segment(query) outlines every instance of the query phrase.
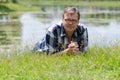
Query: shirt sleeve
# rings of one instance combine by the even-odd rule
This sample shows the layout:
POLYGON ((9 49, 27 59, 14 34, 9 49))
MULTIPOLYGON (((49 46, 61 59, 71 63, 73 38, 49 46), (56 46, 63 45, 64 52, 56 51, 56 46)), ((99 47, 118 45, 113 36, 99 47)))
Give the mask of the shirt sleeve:
POLYGON ((83 48, 82 52, 87 52, 88 48, 88 31, 86 27, 85 30, 83 34, 83 48))
POLYGON ((51 54, 55 53, 57 50, 57 39, 54 32, 50 31, 49 30, 46 34, 46 52, 48 55, 51 54))

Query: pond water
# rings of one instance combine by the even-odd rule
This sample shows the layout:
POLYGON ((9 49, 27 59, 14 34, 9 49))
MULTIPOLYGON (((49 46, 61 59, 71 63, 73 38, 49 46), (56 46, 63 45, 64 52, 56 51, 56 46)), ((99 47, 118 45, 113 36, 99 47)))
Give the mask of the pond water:
MULTIPOLYGON (((23 13, 15 19, 8 18, 10 17, 5 15, 0 16, 0 50, 6 49, 4 50, 9 50, 12 48, 23 48, 27 46, 27 47, 32 48, 36 42, 42 39, 45 34, 47 28, 53 24, 59 22, 62 16, 62 12, 64 8, 65 7, 57 7, 51 6, 53 7, 48 7, 40 8, 44 11, 42 12, 38 11, 34 12, 29 12, 23 13)), ((109 46, 119 44, 120 36, 120 10, 106 8, 83 7, 77 7, 79 8, 81 13, 81 17, 80 22, 85 25, 88 29, 89 39, 89 46, 95 45, 100 46, 109 46)))

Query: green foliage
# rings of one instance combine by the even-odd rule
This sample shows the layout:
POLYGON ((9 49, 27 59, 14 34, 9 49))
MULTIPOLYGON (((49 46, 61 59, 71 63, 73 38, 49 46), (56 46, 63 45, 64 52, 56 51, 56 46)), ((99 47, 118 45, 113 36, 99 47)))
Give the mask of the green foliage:
POLYGON ((32 11, 40 9, 37 7, 26 6, 18 4, 8 3, 6 4, 1 4, 0 7, 1 8, 0 11, 4 12, 2 11, 6 12, 15 11, 29 11, 34 10, 32 11))
POLYGON ((35 1, 31 0, 27 1, 29 0, 20 0, 19 3, 24 4, 26 4, 24 3, 31 5, 29 4, 34 5, 56 5, 69 6, 73 6, 71 5, 76 6, 97 6, 110 7, 119 7, 120 3, 119 1, 114 1, 116 0, 112 1, 114 0, 110 1, 104 1, 106 0, 102 1, 99 0, 99 1, 94 0, 96 1, 92 0, 33 0, 35 1))
POLYGON ((68 1, 64 0, 60 1, 62 0, 18 0, 20 1, 17 0, 17 3, 7 2, 8 3, 3 3, 1 4, 0 2, 0 11, 28 11, 35 10, 39 10, 40 6, 45 5, 45 6, 49 5, 53 5, 51 6, 55 5, 59 6, 57 5, 62 6, 97 6, 101 7, 99 6, 106 7, 118 7, 119 9, 120 2, 116 1, 87 1, 73 0, 66 0, 68 1))
POLYGON ((8 7, 7 7, 4 5, 0 5, 0 12, 7 12, 14 11, 8 7))
POLYGON ((17 4, 8 3, 10 4, 5 4, 6 6, 16 11, 25 11, 36 10, 38 8, 34 7, 30 7, 17 4))
POLYGON ((120 50, 120 46, 106 47, 101 47, 103 48, 98 47, 94 46, 96 47, 89 48, 89 49, 88 53, 84 55, 74 56, 57 56, 51 55, 49 56, 41 54, 36 53, 26 52, 23 54, 18 53, 13 55, 5 56, 0 57, 0 78, 4 80, 12 79, 15 80, 88 80, 86 79, 93 80, 119 80, 120 76, 120 67, 119 69, 120 63, 120 53, 119 55, 120 50))

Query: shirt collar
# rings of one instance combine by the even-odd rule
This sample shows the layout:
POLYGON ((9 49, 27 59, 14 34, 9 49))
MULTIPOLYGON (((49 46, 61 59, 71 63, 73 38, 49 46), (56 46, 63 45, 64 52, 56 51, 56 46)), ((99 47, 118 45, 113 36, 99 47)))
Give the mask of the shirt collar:
POLYGON ((61 35, 59 36, 64 37, 66 35, 65 30, 63 24, 61 24, 61 35))

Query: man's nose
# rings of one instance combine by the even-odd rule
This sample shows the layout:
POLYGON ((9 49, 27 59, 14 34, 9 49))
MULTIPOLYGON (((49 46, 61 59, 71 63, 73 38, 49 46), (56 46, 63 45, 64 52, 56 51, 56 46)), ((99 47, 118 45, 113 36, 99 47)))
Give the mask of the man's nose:
POLYGON ((72 21, 69 21, 69 24, 72 24, 72 21))

